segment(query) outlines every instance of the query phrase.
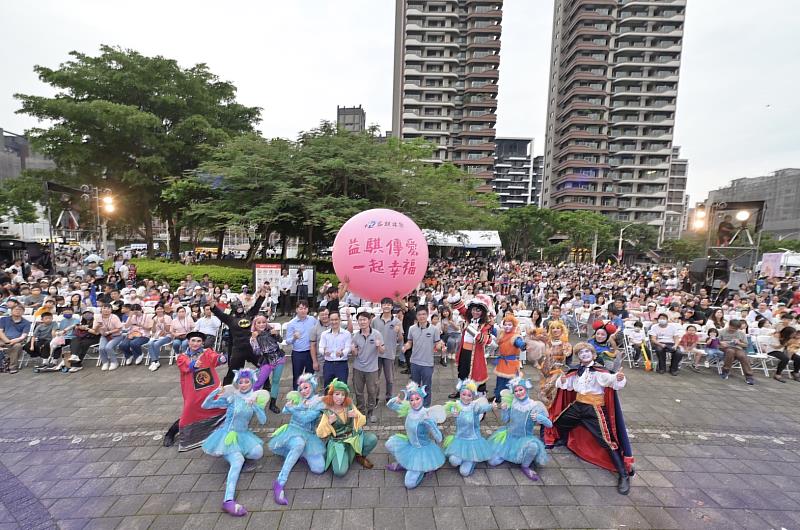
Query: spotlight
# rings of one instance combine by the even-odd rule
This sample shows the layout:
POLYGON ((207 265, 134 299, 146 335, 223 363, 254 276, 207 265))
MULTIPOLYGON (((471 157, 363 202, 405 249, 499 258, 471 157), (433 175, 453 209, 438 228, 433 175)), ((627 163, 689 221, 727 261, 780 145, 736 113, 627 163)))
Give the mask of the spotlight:
POLYGON ((696 230, 701 230, 706 227, 705 226, 705 221, 702 219, 698 219, 700 218, 694 220, 693 224, 693 228, 696 230))
POLYGON ((736 213, 735 217, 737 221, 743 222, 747 221, 750 217, 750 212, 749 212, 745 210, 741 210, 736 213))
POLYGON ((698 219, 703 219, 706 217, 706 213, 705 210, 697 210, 695 213, 695 217, 698 219))

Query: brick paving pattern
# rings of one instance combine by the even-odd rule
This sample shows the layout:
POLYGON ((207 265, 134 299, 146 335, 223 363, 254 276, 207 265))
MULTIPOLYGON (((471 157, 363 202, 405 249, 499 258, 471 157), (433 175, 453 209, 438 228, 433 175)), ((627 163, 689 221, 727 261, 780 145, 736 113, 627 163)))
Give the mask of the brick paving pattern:
MULTIPOLYGON (((791 413, 800 385, 791 381, 783 385, 759 376, 755 387, 746 386, 740 376, 724 382, 710 372, 699 375, 682 371, 679 378, 627 369, 630 384, 620 393, 638 464, 629 497, 617 495, 614 475, 579 460, 562 447, 552 452, 537 484, 526 479, 516 466, 478 467, 472 477, 463 478, 447 464, 411 492, 403 488, 403 474, 384 471, 389 459, 382 442, 403 427, 401 420, 383 406, 378 410, 379 422, 374 427, 381 441, 372 458, 376 468, 366 471, 355 463, 345 478, 312 475, 303 462, 298 463, 286 486, 289 507, 274 505, 270 488, 283 460, 268 452, 255 471, 240 476, 238 499, 251 513, 239 520, 220 512, 227 463, 196 450, 185 454, 161 445, 161 434, 179 414, 181 401, 176 368, 165 365, 154 374, 141 367, 126 367, 110 373, 92 367, 75 374, 33 374, 29 368, 17 374, 0 376, 0 530, 15 528, 111 529, 166 528, 350 529, 369 528, 457 529, 554 528, 800 528, 800 428, 791 413)), ((436 367, 433 403, 443 403, 455 379, 455 367, 436 367)), ((265 438, 287 417, 268 414, 268 425, 255 431, 265 438)), ((496 416, 489 414, 483 425, 489 430, 497 426, 496 416)))

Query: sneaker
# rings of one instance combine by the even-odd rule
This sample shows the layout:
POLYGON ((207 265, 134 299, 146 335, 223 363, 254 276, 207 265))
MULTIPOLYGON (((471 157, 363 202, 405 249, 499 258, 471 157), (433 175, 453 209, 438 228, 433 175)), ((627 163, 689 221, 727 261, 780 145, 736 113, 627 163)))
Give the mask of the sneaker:
POLYGON ((753 377, 746 377, 745 380, 746 384, 750 385, 754 385, 755 383, 753 377))
POLYGON ((149 369, 152 373, 160 368, 160 363, 159 361, 150 362, 149 369))
POLYGON ((725 380, 729 379, 729 372, 723 370, 720 374, 721 379, 725 380))
POLYGON ((126 357, 124 363, 127 367, 128 366, 132 364, 134 359, 132 358, 134 357, 126 357))
POLYGON ((75 373, 80 371, 84 368, 80 366, 74 366, 69 369, 69 373, 75 373))
POLYGON ((373 414, 369 416, 369 422, 372 423, 376 423, 377 421, 377 419, 375 415, 373 414))
POLYGON ((14 374, 18 373, 19 370, 16 368, 10 368, 8 371, 9 374, 14 374))
POLYGON ((135 359, 134 363, 139 366, 142 362, 144 358, 144 356, 143 354, 139 354, 135 359))
POLYGON ((704 367, 709 369, 710 365, 709 361, 705 361, 704 363, 704 367))
POLYGON ((109 371, 116 370, 119 366, 120 365, 116 362, 111 362, 109 365, 108 369, 109 371))
POLYGON ((80 357, 74 354, 72 354, 69 359, 70 362, 78 362, 81 360, 80 357))
POLYGON ((109 364, 110 363, 106 362, 101 365, 101 371, 105 371, 109 370, 109 364))
POLYGON ((700 369, 697 365, 693 364, 690 367, 692 371, 693 371, 697 373, 701 372, 700 371, 700 369))

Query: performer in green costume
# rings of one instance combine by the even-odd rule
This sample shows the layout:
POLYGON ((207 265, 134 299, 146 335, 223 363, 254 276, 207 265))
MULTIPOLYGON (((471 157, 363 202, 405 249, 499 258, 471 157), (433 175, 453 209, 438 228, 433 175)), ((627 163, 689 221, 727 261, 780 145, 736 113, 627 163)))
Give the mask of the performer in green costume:
POLYGON ((325 468, 331 467, 335 476, 342 476, 346 474, 350 465, 354 459, 367 469, 371 469, 374 465, 366 458, 377 445, 377 435, 362 430, 366 422, 366 418, 353 404, 349 396, 350 392, 348 385, 335 378, 328 386, 327 393, 322 399, 326 407, 321 417, 316 431, 319 438, 327 441, 327 446, 325 468))

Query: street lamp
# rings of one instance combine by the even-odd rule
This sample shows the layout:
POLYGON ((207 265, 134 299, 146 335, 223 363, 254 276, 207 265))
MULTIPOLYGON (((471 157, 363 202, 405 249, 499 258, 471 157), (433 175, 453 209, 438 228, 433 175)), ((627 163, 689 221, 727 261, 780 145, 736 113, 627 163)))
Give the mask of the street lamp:
POLYGON ((104 196, 102 199, 103 209, 105 212, 110 214, 115 211, 115 207, 114 200, 112 196, 104 196))
POLYGON ((637 223, 629 223, 620 229, 619 233, 618 248, 617 259, 618 257, 618 263, 621 263, 622 259, 623 251, 623 235, 625 230, 637 223))

